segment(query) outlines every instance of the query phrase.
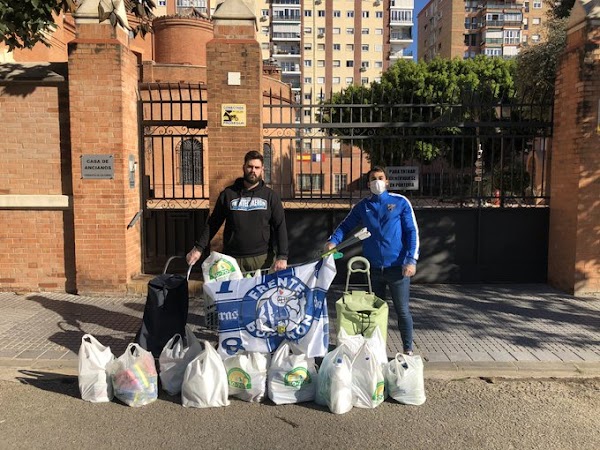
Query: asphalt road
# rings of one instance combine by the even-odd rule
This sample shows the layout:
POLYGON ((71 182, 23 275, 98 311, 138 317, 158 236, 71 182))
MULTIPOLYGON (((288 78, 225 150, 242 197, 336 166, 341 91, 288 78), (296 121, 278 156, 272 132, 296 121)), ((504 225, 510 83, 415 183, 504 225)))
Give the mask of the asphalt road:
POLYGON ((355 409, 344 415, 333 415, 325 409, 311 403, 295 405, 251 404, 233 400, 230 407, 207 409, 189 409, 181 406, 178 398, 161 394, 156 402, 140 408, 127 407, 117 401, 105 404, 92 404, 80 400, 76 378, 71 375, 36 372, 21 372, 15 377, 0 375, 0 449, 102 449, 106 448, 139 449, 169 448, 178 449, 294 449, 298 448, 375 449, 578 449, 600 449, 600 379, 556 380, 512 380, 500 379, 426 380, 427 402, 421 406, 404 406, 389 399, 375 410, 355 409))

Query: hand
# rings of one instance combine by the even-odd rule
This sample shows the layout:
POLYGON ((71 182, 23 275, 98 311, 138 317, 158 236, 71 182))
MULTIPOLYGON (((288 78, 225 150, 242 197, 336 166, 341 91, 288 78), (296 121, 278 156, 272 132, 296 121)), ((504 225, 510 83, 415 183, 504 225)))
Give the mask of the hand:
POLYGON ((324 247, 324 248, 326 252, 336 247, 336 245, 330 242, 327 242, 324 247))
POLYGON ((277 261, 276 259, 272 267, 272 270, 276 272, 276 271, 283 270, 287 268, 287 260, 283 259, 278 259, 277 261))
POLYGON ((201 258, 202 252, 200 251, 195 247, 194 246, 186 256, 186 260, 188 264, 189 265, 193 265, 201 258))
POLYGON ((412 264, 406 264, 408 265, 404 265, 402 269, 402 273, 404 277, 409 277, 409 278, 415 275, 416 271, 416 265, 412 264))

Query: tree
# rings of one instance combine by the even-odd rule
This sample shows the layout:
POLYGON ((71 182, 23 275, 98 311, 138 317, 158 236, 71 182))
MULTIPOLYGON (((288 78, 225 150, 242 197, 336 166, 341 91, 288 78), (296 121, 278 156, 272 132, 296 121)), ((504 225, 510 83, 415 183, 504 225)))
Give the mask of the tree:
MULTIPOLYGON (((73 13, 81 2, 77 0, 0 0, 0 43, 6 44, 10 50, 17 48, 30 48, 40 42, 50 46, 47 34, 56 28, 55 17, 62 13, 73 13)), ((141 34, 142 36, 151 31, 152 10, 156 7, 153 0, 125 0, 125 8, 127 12, 132 14, 139 18, 139 24, 132 30, 134 34, 141 34)), ((100 21, 109 20, 114 27, 119 23, 123 25, 116 11, 118 0, 109 0, 112 7, 105 11, 100 5, 99 9, 100 21)))
POLYGON ((321 112, 322 120, 327 123, 354 124, 350 127, 328 128, 332 134, 342 137, 368 136, 368 139, 356 139, 352 144, 360 147, 374 164, 392 165, 410 159, 417 159, 426 163, 442 156, 452 159, 464 160, 463 154, 451 150, 453 136, 472 136, 475 149, 479 143, 479 122, 495 119, 498 114, 497 107, 504 99, 512 98, 515 91, 514 80, 515 62, 481 55, 473 59, 436 59, 431 62, 400 60, 384 73, 380 82, 375 82, 368 86, 353 86, 342 92, 333 95, 330 106, 325 106, 321 112), (374 122, 387 126, 373 126, 374 122))

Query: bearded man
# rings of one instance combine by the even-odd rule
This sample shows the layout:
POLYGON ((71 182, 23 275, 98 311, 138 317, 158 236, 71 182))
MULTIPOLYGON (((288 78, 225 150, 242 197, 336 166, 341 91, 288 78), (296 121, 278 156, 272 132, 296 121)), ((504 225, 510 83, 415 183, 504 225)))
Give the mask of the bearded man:
POLYGON ((223 253, 235 258, 243 272, 253 272, 259 269, 270 269, 277 271, 287 268, 288 241, 284 210, 279 195, 267 186, 262 179, 263 169, 263 155, 257 151, 249 151, 244 157, 243 177, 236 179, 233 185, 227 187, 220 194, 213 210, 203 230, 202 234, 186 257, 188 264, 193 265, 198 261, 214 236, 225 221, 223 237, 223 253))

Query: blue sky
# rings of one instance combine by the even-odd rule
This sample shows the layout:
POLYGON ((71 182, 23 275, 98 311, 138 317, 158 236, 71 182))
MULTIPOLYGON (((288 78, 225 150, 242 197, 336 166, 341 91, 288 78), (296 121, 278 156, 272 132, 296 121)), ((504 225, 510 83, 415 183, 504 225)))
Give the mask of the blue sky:
POLYGON ((428 2, 428 0, 414 0, 414 11, 413 20, 414 24, 413 29, 413 43, 408 49, 413 51, 413 59, 417 60, 416 59, 417 53, 417 32, 418 34, 417 25, 417 18, 418 14, 422 9, 428 2))

